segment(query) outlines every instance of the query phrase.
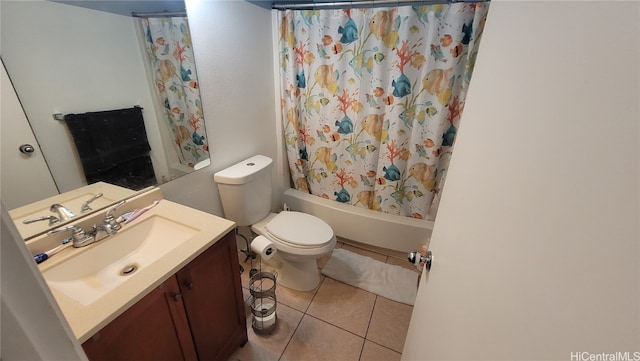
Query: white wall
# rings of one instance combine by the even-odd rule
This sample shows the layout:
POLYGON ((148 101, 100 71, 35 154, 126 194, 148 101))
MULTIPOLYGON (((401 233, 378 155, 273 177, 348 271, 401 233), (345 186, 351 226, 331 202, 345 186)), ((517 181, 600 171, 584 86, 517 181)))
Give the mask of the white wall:
POLYGON ((134 18, 48 1, 11 1, 3 0, 0 4, 2 8, 1 55, 54 177, 61 192, 68 191, 87 184, 69 132, 64 122, 54 120, 51 115, 58 112, 63 114, 123 108, 139 105, 143 107, 148 138, 153 150, 151 156, 158 178, 164 175, 169 178, 155 113, 135 26, 134 18))
MULTIPOLYGON (((213 180, 213 173, 256 154, 262 154, 277 160, 272 47, 270 10, 242 1, 187 0, 186 3, 194 49, 212 161, 212 166, 160 186, 167 199, 218 215, 223 215, 217 188, 213 180)), ((274 194, 274 206, 278 204, 279 195, 274 194)), ((281 184, 278 177, 274 184, 281 184)))

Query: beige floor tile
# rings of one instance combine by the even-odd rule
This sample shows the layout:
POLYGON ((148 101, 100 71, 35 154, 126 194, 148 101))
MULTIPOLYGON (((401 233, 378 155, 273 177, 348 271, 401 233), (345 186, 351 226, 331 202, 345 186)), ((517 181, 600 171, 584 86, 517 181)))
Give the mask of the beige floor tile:
POLYGON ((231 357, 230 360, 247 361, 255 360, 258 361, 275 361, 279 359, 297 327, 303 317, 303 313, 293 309, 284 305, 278 305, 276 309, 278 319, 276 327, 272 334, 268 335, 260 335, 255 333, 251 326, 252 320, 251 312, 247 309, 247 323, 248 341, 243 348, 239 348, 231 357))
MULTIPOLYGON (((277 302, 281 303, 293 308, 302 312, 306 312, 319 287, 314 290, 310 291, 299 291, 287 288, 281 285, 276 285, 276 292, 277 302)), ((320 285, 322 285, 323 281, 325 277, 321 275, 320 285)))
POLYGON ((305 314, 280 360, 284 361, 323 361, 327 360, 358 361, 363 345, 364 339, 341 329, 305 314))
POLYGON ((369 340, 389 348, 398 352, 402 352, 413 308, 412 306, 397 302, 378 296, 375 305, 366 337, 369 340))
POLYGON ((364 337, 366 333, 372 313, 376 295, 363 290, 334 280, 329 278, 325 278, 307 311, 307 313, 324 321, 364 337))
POLYGON ((372 258, 381 262, 386 262, 387 256, 383 254, 378 253, 353 246, 348 244, 344 244, 343 249, 365 256, 372 258))
MULTIPOLYGON (((237 350, 229 361, 268 360, 299 360, 303 361, 330 360, 394 361, 400 359, 412 310, 411 306, 395 302, 322 276, 322 282, 316 290, 305 292, 295 291, 279 285, 276 286, 278 306, 278 326, 272 335, 257 335, 251 327, 251 314, 248 305, 246 309, 249 340, 245 347, 237 350), (367 341, 357 335, 366 336, 367 341)), ((408 263, 400 252, 388 251, 351 242, 339 238, 336 246, 380 261, 414 270, 416 268, 408 263)), ((245 261, 244 253, 239 253, 238 257, 245 270, 241 277, 245 302, 251 297, 248 290, 251 261, 245 261)), ((262 264, 264 270, 278 269, 277 265, 267 262, 262 264)), ((330 254, 318 260, 318 268, 322 268, 329 259, 330 254)), ((253 260, 255 268, 260 268, 260 260, 253 260)))
POLYGON ((401 361, 401 353, 392 350, 369 341, 365 340, 364 346, 361 354, 360 361, 401 361))

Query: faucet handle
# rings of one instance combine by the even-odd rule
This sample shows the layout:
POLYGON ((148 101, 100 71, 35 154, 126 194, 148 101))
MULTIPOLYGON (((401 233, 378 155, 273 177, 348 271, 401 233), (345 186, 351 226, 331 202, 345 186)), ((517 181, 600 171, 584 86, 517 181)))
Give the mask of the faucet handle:
POLYGON ((87 212, 92 210, 92 208, 88 205, 97 199, 103 196, 103 193, 98 193, 88 200, 83 203, 81 207, 81 212, 87 212))
POLYGON ((73 243, 74 247, 80 247, 87 244, 93 242, 93 237, 87 235, 84 229, 80 227, 73 225, 68 225, 68 226, 57 228, 46 233, 49 235, 57 233, 71 230, 72 232, 73 243))
POLYGON ((56 223, 60 222, 60 221, 57 217, 50 215, 52 216, 44 216, 36 218, 26 219, 22 222, 25 224, 28 224, 40 221, 49 220, 49 226, 53 225, 56 223))
POLYGON ((115 218, 113 214, 115 210, 125 204, 126 200, 122 200, 107 211, 105 215, 104 223, 109 224, 114 231, 115 231, 119 230, 122 226, 120 224, 115 218))
POLYGON ((123 200, 119 202, 107 211, 106 216, 107 217, 113 217, 113 212, 118 208, 126 203, 126 202, 127 201, 123 200))

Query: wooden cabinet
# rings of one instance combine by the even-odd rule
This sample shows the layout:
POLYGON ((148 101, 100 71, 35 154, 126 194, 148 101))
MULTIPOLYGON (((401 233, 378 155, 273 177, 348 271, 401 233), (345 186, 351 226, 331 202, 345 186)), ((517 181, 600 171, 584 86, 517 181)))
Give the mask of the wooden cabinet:
POLYGON ((175 295, 181 293, 175 276, 166 281, 83 344, 84 351, 91 360, 162 360, 196 360, 196 354, 193 342, 190 337, 180 337, 190 329, 181 299, 175 299, 175 295))
POLYGON ((240 344, 244 345, 247 339, 246 320, 240 277, 240 270, 234 234, 229 234, 224 242, 220 241, 215 244, 207 251, 177 273, 177 277, 182 291, 186 311, 198 356, 202 360, 226 360, 240 344))
POLYGON ((83 344, 83 348, 90 360, 227 360, 238 347, 244 346, 247 340, 246 322, 235 238, 234 233, 230 232, 204 252, 83 344))

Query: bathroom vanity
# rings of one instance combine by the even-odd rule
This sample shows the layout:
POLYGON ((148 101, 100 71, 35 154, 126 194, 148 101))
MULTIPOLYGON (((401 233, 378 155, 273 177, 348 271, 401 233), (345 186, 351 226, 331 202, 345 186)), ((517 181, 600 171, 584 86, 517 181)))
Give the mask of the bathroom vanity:
POLYGON ((247 341, 246 321, 240 283, 235 237, 232 231, 218 241, 195 259, 169 278, 113 321, 103 328, 82 344, 85 351, 90 360, 120 360, 124 359, 139 360, 227 360, 236 349, 247 341))
MULTIPOLYGON (((247 342, 246 318, 241 285, 234 222, 162 199, 160 190, 156 189, 130 199, 117 210, 117 215, 147 206, 155 200, 161 199, 157 205, 129 224, 124 224, 118 232, 94 244, 79 248, 68 247, 38 266, 71 328, 90 360, 226 360, 238 348, 247 342)), ((69 233, 62 232, 36 238, 27 242, 27 247, 34 255, 60 243, 69 233)), ((102 221, 104 214, 100 212, 78 221, 75 225, 86 229, 102 221)))

